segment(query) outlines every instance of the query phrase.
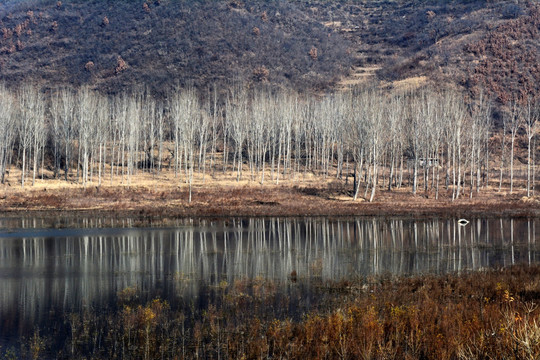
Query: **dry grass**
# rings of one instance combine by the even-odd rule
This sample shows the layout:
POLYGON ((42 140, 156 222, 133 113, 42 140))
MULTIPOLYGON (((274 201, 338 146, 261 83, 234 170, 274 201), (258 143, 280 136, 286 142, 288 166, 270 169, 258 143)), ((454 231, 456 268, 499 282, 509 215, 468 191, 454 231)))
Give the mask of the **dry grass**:
MULTIPOLYGON (((210 289, 209 303, 204 305, 185 304, 184 308, 172 309, 167 302, 157 299, 145 304, 139 304, 136 289, 129 288, 117 294, 120 310, 106 314, 91 310, 81 314, 68 315, 66 320, 71 330, 60 349, 51 349, 50 356, 58 358, 154 358, 177 359, 191 358, 308 359, 488 359, 495 358, 536 359, 540 356, 540 310, 537 305, 540 300, 540 268, 523 266, 482 272, 436 276, 420 276, 409 278, 380 277, 331 283, 312 283, 310 311, 302 317, 292 315, 297 300, 294 295, 281 293, 282 286, 265 279, 239 280, 231 284, 223 280, 217 288, 210 289), (325 298, 317 303, 314 298, 325 298)), ((27 348, 31 349, 37 339, 43 350, 56 333, 28 340, 27 348)), ((294 289, 301 285, 301 279, 285 285, 294 289)))
POLYGON ((342 79, 336 84, 336 88, 340 91, 345 91, 350 90, 355 87, 363 84, 367 84, 372 81, 376 78, 376 71, 380 69, 380 66, 361 67, 353 67, 351 74, 350 75, 342 79))
POLYGON ((401 80, 395 81, 389 84, 394 89, 399 92, 401 92, 415 90, 427 84, 428 78, 427 76, 419 76, 415 77, 412 77, 401 80))
POLYGON ((0 186, 0 207, 5 214, 16 214, 22 211, 45 212, 45 213, 78 211, 95 212, 114 212, 120 215, 150 217, 156 219, 165 217, 202 216, 294 216, 313 215, 346 216, 369 215, 430 216, 540 216, 539 197, 527 198, 521 183, 511 195, 507 183, 500 193, 497 186, 483 188, 470 199, 468 189, 460 199, 451 202, 451 191, 440 187, 439 198, 435 199, 434 191, 412 193, 410 188, 388 190, 381 188, 377 189, 375 201, 371 203, 362 198, 363 188, 357 201, 352 200, 352 178, 347 183, 332 176, 324 178, 312 173, 300 173, 290 178, 281 178, 278 184, 270 180, 270 171, 263 185, 256 179, 251 179, 249 171, 244 171, 242 181, 236 182, 236 172, 225 172, 208 173, 204 176, 195 173, 192 191, 192 203, 188 202, 189 188, 183 177, 176 177, 172 171, 163 171, 158 175, 140 171, 130 179, 114 176, 111 184, 108 172, 99 186, 96 176, 85 188, 72 177, 67 181, 53 179, 53 174, 47 171, 32 186, 31 179, 27 181, 24 189, 20 187, 20 171, 13 168, 5 185, 0 186))

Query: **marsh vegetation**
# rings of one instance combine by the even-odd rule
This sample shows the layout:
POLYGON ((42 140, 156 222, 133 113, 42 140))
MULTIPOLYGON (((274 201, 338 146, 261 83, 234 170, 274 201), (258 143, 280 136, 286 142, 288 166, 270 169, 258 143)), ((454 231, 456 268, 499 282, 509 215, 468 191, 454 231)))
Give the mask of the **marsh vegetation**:
POLYGON ((456 358, 488 353, 494 349, 521 359, 537 352, 536 344, 538 313, 540 251, 535 219, 475 219, 464 227, 456 220, 421 220, 370 218, 341 219, 293 218, 209 220, 178 220, 174 227, 133 229, 133 221, 104 217, 62 222, 62 228, 43 228, 47 223, 40 219, 4 219, 1 224, 6 230, 0 234, 0 271, 1 281, 0 314, 4 325, 0 331, 1 354, 32 358, 169 358, 305 357, 384 358, 456 358))

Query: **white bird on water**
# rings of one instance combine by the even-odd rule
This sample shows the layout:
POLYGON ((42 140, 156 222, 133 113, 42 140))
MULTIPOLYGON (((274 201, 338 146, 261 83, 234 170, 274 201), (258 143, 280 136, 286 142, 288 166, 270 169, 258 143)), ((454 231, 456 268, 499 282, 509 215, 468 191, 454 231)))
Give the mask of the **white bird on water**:
POLYGON ((466 219, 463 218, 458 220, 458 224, 461 226, 465 226, 470 222, 466 219))

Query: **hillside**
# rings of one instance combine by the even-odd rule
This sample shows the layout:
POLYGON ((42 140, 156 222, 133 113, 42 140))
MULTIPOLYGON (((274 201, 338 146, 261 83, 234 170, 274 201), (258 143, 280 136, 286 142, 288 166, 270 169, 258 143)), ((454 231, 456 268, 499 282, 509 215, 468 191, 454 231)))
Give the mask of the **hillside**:
POLYGON ((109 93, 143 84, 161 93, 175 86, 193 85, 200 88, 226 81, 237 80, 251 83, 268 82, 294 88, 326 88, 347 72, 351 64, 351 57, 347 53, 348 41, 305 14, 297 5, 286 2, 259 3, 248 6, 238 1, 112 1, 27 1, 7 2, 0 6, 0 27, 2 31, 0 42, 0 76, 9 83, 17 83, 22 80, 43 81, 50 85, 65 83, 76 85, 91 84, 109 93))
POLYGON ((301 91, 314 91, 349 88, 357 84, 374 81, 390 87, 416 86, 424 83, 451 84, 467 89, 473 96, 486 91, 500 103, 506 103, 514 97, 538 93, 540 81, 540 7, 537 1, 488 1, 476 0, 446 1, 326 1, 322 0, 290 1, 207 1, 201 0, 179 1, 166 0, 146 1, 42 1, 21 0, 3 2, 0 6, 0 77, 9 84, 17 84, 23 80, 44 82, 50 86, 67 83, 75 85, 90 84, 108 93, 145 85, 160 93, 175 86, 193 85, 204 90, 213 84, 238 80, 252 84, 263 82, 301 91))
POLYGON ((321 21, 326 24, 352 43, 356 79, 364 80, 369 74, 393 87, 409 83, 455 84, 468 90, 475 97, 483 90, 500 103, 507 103, 512 97, 538 93, 540 81, 540 7, 537 1, 383 1, 319 3, 312 13, 321 21))

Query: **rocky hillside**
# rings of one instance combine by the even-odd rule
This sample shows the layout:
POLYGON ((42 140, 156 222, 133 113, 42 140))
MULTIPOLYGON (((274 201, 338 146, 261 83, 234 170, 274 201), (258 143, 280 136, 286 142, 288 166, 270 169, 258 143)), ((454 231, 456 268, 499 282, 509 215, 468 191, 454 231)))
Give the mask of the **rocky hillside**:
POLYGON ((145 85, 160 92, 174 86, 192 85, 202 88, 218 83, 236 80, 252 83, 268 82, 298 89, 320 89, 329 87, 348 71, 351 65, 348 40, 309 16, 296 4, 284 1, 255 3, 235 1, 185 1, 167 0, 145 1, 81 1, 38 1, 25 0, 4 2, 0 7, 0 75, 7 83, 17 83, 22 80, 43 81, 50 85, 65 83, 76 85, 91 84, 107 92, 145 85))
MULTIPOLYGON (((398 86, 408 81, 413 84, 428 82, 438 85, 449 83, 464 87, 473 95, 477 95, 483 90, 500 103, 506 103, 516 96, 523 97, 529 94, 538 94, 540 87, 540 7, 538 1, 380 1, 320 3, 312 9, 312 15, 353 43, 354 70, 365 75, 370 73, 390 86, 398 86)), ((365 76, 357 76, 357 80, 366 80, 365 76)))
POLYGON ((348 88, 365 82, 379 82, 388 87, 450 84, 467 89, 473 97, 484 91, 502 105, 515 98, 538 94, 540 89, 540 4, 536 1, 477 0, 445 1, 406 1, 310 0, 298 1, 186 0, 126 1, 83 0, 61 1, 13 0, 0 3, 0 75, 9 85, 23 80, 44 82, 50 86, 65 83, 76 85, 90 84, 106 92, 116 92, 136 86, 146 86, 157 92, 189 84, 204 89, 212 85, 239 80, 249 84, 268 83, 301 91, 316 91, 348 88))

